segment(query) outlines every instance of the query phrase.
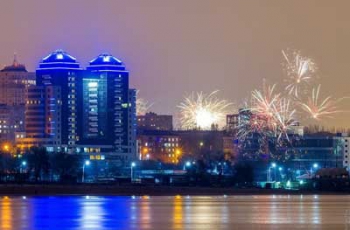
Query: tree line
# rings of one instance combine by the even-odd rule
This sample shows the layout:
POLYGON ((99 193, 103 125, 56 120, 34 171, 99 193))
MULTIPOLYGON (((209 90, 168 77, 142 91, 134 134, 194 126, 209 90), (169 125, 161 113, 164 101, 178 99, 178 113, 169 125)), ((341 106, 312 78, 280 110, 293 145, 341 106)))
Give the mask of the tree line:
POLYGON ((60 153, 48 153, 44 147, 32 147, 23 154, 14 154, 10 152, 2 151, 0 155, 0 182, 16 181, 19 182, 28 181, 32 182, 53 181, 59 181, 76 182, 83 171, 81 166, 83 161, 78 155, 59 152, 60 153))

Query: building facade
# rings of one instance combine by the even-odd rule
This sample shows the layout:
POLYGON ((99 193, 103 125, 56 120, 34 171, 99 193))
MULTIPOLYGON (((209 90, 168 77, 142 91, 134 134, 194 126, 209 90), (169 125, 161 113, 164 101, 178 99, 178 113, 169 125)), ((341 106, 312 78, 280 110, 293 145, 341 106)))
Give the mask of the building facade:
POLYGON ((230 133, 234 132, 238 127, 239 123, 239 114, 230 114, 226 115, 226 131, 230 133))
POLYGON ((102 54, 93 59, 85 70, 81 68, 75 58, 60 49, 42 59, 37 70, 37 85, 27 89, 26 114, 26 137, 18 141, 20 146, 27 147, 35 145, 45 145, 49 151, 62 151, 86 155, 92 159, 116 159, 125 162, 136 158, 136 99, 135 92, 129 89, 129 74, 122 62, 109 54, 102 54))
POLYGON ((22 105, 6 105, 0 104, 0 144, 3 142, 9 142, 14 145, 16 138, 16 137, 20 137, 22 132, 24 132, 24 106, 22 105))
POLYGON ((23 64, 19 64, 15 55, 12 65, 5 66, 0 72, 0 142, 10 142, 14 144, 16 136, 23 135, 18 133, 24 132, 25 122, 25 113, 26 89, 31 86, 35 85, 35 73, 28 72, 23 64))
POLYGON ((183 153, 180 144, 180 137, 176 132, 168 131, 146 130, 139 132, 138 137, 138 151, 140 160, 156 160, 160 161, 164 163, 172 163, 177 164, 181 158, 183 153))
POLYGON ((169 131, 173 130, 173 117, 170 115, 159 115, 155 113, 151 112, 150 112, 143 115, 141 115, 137 116, 137 126, 139 130, 158 130, 169 131))
POLYGON ((348 171, 350 171, 350 137, 348 134, 344 133, 339 133, 341 134, 337 134, 337 135, 335 138, 337 146, 337 150, 341 152, 341 154, 343 161, 343 167, 348 171))
POLYGON ((129 141, 129 145, 128 143, 130 155, 135 157, 136 160, 137 158, 137 148, 138 150, 137 141, 137 118, 136 113, 137 115, 136 106, 137 94, 137 90, 135 89, 129 89, 129 104, 128 123, 129 141))
POLYGON ((30 86, 35 85, 35 73, 31 72, 28 72, 23 64, 19 64, 15 56, 14 60, 12 64, 4 67, 0 72, 0 104, 11 105, 24 105, 26 100, 25 89, 30 86))
POLYGON ((109 157, 122 162, 128 162, 136 158, 136 90, 129 89, 129 73, 124 65, 120 60, 109 54, 101 54, 91 61, 78 82, 78 90, 83 96, 78 98, 78 116, 79 118, 77 144, 78 148, 89 148, 89 154, 104 152, 110 152, 109 157))

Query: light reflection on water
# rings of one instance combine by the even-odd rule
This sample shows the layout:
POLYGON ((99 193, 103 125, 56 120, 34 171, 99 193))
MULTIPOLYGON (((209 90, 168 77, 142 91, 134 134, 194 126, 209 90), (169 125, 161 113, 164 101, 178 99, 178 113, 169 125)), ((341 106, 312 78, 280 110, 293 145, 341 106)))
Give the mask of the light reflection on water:
POLYGON ((0 197, 0 230, 39 229, 135 229, 159 229, 163 230, 170 229, 237 229, 256 228, 260 229, 269 228, 283 228, 328 229, 350 229, 350 196, 265 196, 209 196, 205 197, 195 196, 174 196, 154 197, 144 196, 140 197, 102 196, 85 196, 29 197, 0 197))

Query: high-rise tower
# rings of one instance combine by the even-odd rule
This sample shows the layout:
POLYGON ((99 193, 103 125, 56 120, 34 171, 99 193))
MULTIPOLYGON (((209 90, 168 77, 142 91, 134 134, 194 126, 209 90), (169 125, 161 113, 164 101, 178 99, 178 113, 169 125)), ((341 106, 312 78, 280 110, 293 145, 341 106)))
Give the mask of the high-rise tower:
POLYGON ((24 131, 25 123, 25 96, 26 89, 30 86, 35 85, 35 73, 27 71, 24 65, 19 63, 15 55, 12 65, 5 66, 0 72, 0 142, 8 142, 15 143, 15 136, 21 136, 24 131))
POLYGON ((122 62, 110 54, 101 54, 91 61, 86 70, 82 70, 75 58, 61 50, 57 50, 41 60, 37 72, 37 86, 27 89, 26 126, 26 138, 21 140, 22 146, 42 145, 47 147, 49 151, 65 151, 71 153, 78 153, 92 159, 103 159, 118 160, 122 164, 136 158, 136 91, 129 89, 129 73, 122 62))

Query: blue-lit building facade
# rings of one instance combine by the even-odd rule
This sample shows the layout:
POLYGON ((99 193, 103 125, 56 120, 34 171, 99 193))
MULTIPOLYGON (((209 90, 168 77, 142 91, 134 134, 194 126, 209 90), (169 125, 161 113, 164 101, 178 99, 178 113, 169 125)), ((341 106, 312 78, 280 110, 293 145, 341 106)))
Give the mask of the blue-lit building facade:
POLYGON ((118 59, 108 54, 101 54, 90 62, 89 66, 83 72, 83 76, 77 81, 78 90, 82 96, 78 97, 78 110, 77 114, 80 119, 77 125, 78 129, 76 143, 78 148, 77 151, 82 151, 84 146, 86 152, 96 152, 95 145, 102 146, 97 152, 104 152, 111 148, 116 157, 124 159, 126 155, 123 153, 136 153, 136 147, 134 143, 130 143, 130 140, 136 140, 136 134, 132 131, 136 129, 136 121, 132 122, 134 111, 136 114, 136 97, 133 96, 132 89, 129 89, 129 73, 122 62, 118 59))
POLYGON ((36 71, 36 79, 37 85, 29 88, 27 92, 26 115, 26 137, 18 141, 20 146, 27 147, 41 145, 46 147, 48 151, 61 151, 80 154, 92 159, 105 159, 118 160, 122 164, 128 162, 136 157, 136 97, 129 88, 129 73, 121 61, 109 54, 102 54, 93 59, 85 69, 81 68, 80 63, 72 56, 61 50, 57 50, 41 60, 36 71))

